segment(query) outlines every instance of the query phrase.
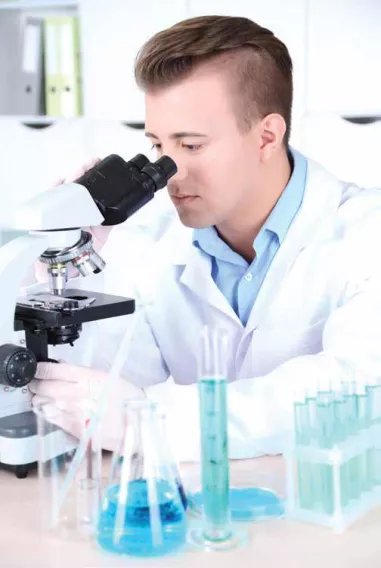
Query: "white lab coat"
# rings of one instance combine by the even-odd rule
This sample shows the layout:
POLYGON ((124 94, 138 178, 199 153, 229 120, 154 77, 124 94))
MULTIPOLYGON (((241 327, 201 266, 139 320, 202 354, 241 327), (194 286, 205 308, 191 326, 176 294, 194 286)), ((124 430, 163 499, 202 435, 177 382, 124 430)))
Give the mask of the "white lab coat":
POLYGON ((292 402, 296 396, 322 381, 339 380, 353 373, 356 378, 381 375, 381 262, 379 249, 381 241, 381 190, 365 190, 339 181, 317 164, 309 160, 306 189, 303 203, 268 271, 245 328, 211 278, 210 258, 191 245, 191 232, 174 220, 154 248, 156 265, 145 266, 139 286, 140 292, 146 303, 145 315, 140 320, 124 369, 124 375, 135 384, 146 387, 147 395, 166 405, 171 427, 172 441, 179 459, 192 459, 198 456, 198 418, 197 387, 194 383, 198 378, 197 361, 202 327, 206 324, 226 329, 230 333, 228 387, 230 455, 235 458, 282 452, 285 434, 292 424, 292 402), (166 380, 171 375, 175 383, 166 380))

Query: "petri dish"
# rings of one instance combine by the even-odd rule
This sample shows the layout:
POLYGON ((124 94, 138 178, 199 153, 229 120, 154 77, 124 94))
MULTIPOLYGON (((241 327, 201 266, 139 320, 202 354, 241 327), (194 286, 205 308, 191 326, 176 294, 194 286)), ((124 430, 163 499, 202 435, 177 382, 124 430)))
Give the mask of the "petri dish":
MULTIPOLYGON (((261 522, 273 519, 283 518, 285 514, 285 482, 282 476, 265 472, 256 472, 235 475, 230 481, 229 497, 232 521, 243 522, 261 522)), ((188 480, 184 480, 186 493, 188 502, 188 510, 193 516, 201 517, 203 512, 202 505, 202 494, 200 481, 194 478, 188 480)))

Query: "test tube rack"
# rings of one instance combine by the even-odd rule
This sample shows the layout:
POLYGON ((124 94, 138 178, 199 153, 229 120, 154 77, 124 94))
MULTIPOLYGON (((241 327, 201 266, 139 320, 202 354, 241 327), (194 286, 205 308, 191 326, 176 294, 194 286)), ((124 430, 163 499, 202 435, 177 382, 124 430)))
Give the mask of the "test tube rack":
MULTIPOLYGON (((331 402, 325 405, 325 414, 320 413, 320 421, 316 411, 312 412, 315 429, 304 423, 305 428, 301 430, 295 414, 295 427, 293 439, 285 453, 287 472, 287 493, 286 512, 287 518, 303 522, 311 523, 330 528, 334 533, 341 534, 354 522, 372 510, 381 505, 381 425, 375 403, 379 399, 381 388, 379 386, 368 390, 365 395, 352 395, 355 405, 352 409, 353 415, 347 414, 344 423, 335 412, 335 401, 340 399, 331 393, 331 402)), ((303 405, 311 410, 307 400, 303 405)))

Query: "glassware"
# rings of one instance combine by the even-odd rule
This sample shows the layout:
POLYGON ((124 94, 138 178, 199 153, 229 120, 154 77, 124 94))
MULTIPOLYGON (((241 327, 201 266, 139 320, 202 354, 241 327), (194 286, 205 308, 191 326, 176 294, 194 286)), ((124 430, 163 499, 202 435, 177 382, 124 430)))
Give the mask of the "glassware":
MULTIPOLYGON (((285 483, 284 476, 266 467, 259 469, 253 468, 252 470, 235 472, 230 476, 229 491, 229 504, 232 522, 262 522, 276 518, 283 518, 285 514, 285 483)), ((189 479, 184 479, 189 510, 192 515, 198 518, 203 516, 203 503, 200 477, 195 476, 189 479)))
POLYGON ((97 534, 97 542, 105 550, 128 555, 146 557, 159 556, 172 553, 180 549, 186 540, 186 516, 180 488, 181 484, 167 450, 169 442, 165 439, 161 419, 156 404, 146 399, 128 402, 125 406, 124 425, 117 448, 113 455, 107 486, 103 499, 97 534))
POLYGON ((189 539, 192 544, 205 549, 216 550, 232 549, 242 544, 245 533, 234 531, 231 522, 231 512, 229 502, 229 471, 227 393, 227 369, 228 337, 224 330, 205 327, 203 331, 199 376, 200 425, 201 445, 201 473, 203 516, 203 527, 190 530, 189 539))
POLYGON ((71 413, 61 410, 47 401, 35 406, 34 410, 37 420, 38 460, 38 469, 40 498, 41 528, 45 531, 56 531, 60 536, 89 535, 94 534, 98 517, 100 505, 102 476, 101 471, 101 446, 99 429, 95 429, 92 437, 88 443, 84 457, 71 484, 70 489, 62 503, 62 490, 64 482, 77 448, 80 444, 87 426, 89 412, 88 401, 81 400, 76 403, 79 407, 74 411, 74 401, 71 405, 71 413), (74 435, 68 433, 59 427, 61 424, 74 435))

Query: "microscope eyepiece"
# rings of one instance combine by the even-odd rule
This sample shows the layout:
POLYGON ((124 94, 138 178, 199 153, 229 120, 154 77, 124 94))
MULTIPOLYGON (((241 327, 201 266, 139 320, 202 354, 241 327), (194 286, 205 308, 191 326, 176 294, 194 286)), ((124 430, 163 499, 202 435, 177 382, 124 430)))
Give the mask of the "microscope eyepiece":
POLYGON ((137 211, 153 198, 156 191, 166 186, 168 181, 177 171, 176 163, 168 156, 162 156, 155 162, 150 162, 146 156, 139 154, 127 162, 118 155, 113 154, 103 159, 75 182, 86 187, 104 218, 103 225, 113 226, 123 222, 137 211))
POLYGON ((177 172, 177 168, 176 164, 173 159, 168 156, 162 156, 155 162, 155 166, 159 167, 163 169, 167 178, 168 179, 169 179, 174 176, 177 172))
POLYGON ((136 165, 140 172, 145 165, 149 163, 149 159, 144 155, 142 154, 138 154, 128 162, 126 163, 128 163, 136 165))
POLYGON ((156 190, 161 189, 167 185, 167 180, 171 177, 177 172, 177 168, 175 163, 169 156, 163 156, 155 162, 146 164, 141 171, 146 174, 152 179, 156 186, 156 190))

